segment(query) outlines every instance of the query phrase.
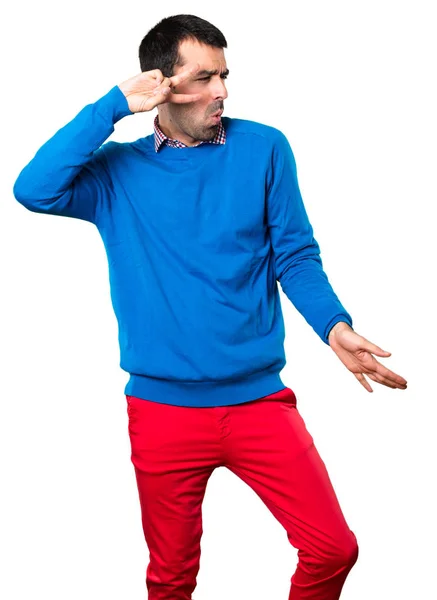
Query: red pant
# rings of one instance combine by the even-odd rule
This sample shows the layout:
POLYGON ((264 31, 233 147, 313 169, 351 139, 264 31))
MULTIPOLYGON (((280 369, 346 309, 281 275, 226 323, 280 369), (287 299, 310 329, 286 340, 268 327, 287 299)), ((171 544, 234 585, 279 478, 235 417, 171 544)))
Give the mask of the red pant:
POLYGON ((225 466, 250 486, 285 529, 291 544, 298 549, 298 565, 291 579, 290 600, 335 600, 339 598, 346 577, 359 556, 356 537, 346 523, 325 466, 297 408, 295 395, 289 387, 279 392, 250 402, 220 407, 185 407, 163 404, 126 395, 129 421, 129 434, 141 508, 143 529, 150 556, 146 577, 149 600, 191 600, 200 563, 200 543, 202 532, 201 507, 208 480, 216 467, 225 466))

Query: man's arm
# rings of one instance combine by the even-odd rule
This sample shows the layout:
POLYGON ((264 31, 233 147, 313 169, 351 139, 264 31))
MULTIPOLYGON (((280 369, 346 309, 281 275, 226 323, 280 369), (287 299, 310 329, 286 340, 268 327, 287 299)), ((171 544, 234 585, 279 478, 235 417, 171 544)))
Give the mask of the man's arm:
POLYGON ((185 65, 178 74, 171 77, 164 77, 159 69, 142 72, 115 86, 104 96, 94 103, 86 106, 67 124, 42 146, 31 161, 26 165, 19 175, 14 185, 13 192, 16 199, 31 211, 77 218, 96 223, 99 213, 104 205, 109 202, 113 190, 106 156, 110 149, 117 150, 116 144, 111 142, 100 147, 114 130, 114 124, 126 115, 153 110, 158 105, 168 102, 180 104, 193 102, 200 99, 200 94, 175 93, 175 87, 195 77, 200 67, 197 63, 185 65))
POLYGON ((313 230, 307 215, 298 184, 295 159, 288 140, 282 132, 276 129, 275 142, 272 152, 271 169, 269 173, 267 205, 267 219, 271 242, 274 252, 277 278, 284 292, 293 304, 324 342, 329 345, 328 335, 336 323, 343 322, 352 328, 352 318, 341 303, 334 291, 323 268, 319 246, 313 235, 313 230))
POLYGON ((272 171, 268 189, 268 221, 271 240, 275 255, 277 277, 285 293, 325 343, 329 345, 343 363, 367 391, 373 391, 365 376, 378 383, 394 389, 407 389, 407 381, 402 377, 377 361, 373 355, 381 357, 388 357, 392 354, 371 342, 353 330, 351 318, 335 294, 323 270, 319 247, 313 236, 313 231, 305 210, 298 186, 295 161, 289 143, 283 134, 277 130, 279 134, 273 153, 272 162, 272 171))
POLYGON ((131 114, 126 98, 118 86, 114 86, 107 94, 92 104, 87 105, 68 124, 63 127, 39 149, 30 162, 23 168, 14 184, 13 192, 16 199, 30 211, 76 218, 95 223, 99 210, 109 199, 112 187, 104 150, 101 146, 114 130, 114 124, 124 116, 131 114))

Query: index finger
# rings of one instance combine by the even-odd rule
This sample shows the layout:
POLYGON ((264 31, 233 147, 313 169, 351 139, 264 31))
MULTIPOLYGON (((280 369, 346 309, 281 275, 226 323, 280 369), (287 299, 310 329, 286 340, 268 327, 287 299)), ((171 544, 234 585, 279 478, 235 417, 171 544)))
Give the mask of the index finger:
POLYGON ((194 76, 199 71, 200 65, 197 63, 193 63, 185 66, 182 71, 175 75, 169 78, 171 83, 171 87, 174 87, 194 76))

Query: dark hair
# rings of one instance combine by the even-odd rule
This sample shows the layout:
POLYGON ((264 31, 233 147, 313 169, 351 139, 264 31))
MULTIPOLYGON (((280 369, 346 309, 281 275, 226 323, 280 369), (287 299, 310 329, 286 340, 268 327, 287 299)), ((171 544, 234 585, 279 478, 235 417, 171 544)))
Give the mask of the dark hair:
POLYGON ((165 77, 172 77, 175 64, 183 66, 184 61, 179 53, 179 43, 186 39, 195 39, 204 44, 219 48, 227 48, 227 41, 219 29, 207 21, 194 15, 181 14, 164 18, 151 29, 142 40, 139 49, 139 58, 141 70, 143 72, 155 69, 159 69, 165 77))

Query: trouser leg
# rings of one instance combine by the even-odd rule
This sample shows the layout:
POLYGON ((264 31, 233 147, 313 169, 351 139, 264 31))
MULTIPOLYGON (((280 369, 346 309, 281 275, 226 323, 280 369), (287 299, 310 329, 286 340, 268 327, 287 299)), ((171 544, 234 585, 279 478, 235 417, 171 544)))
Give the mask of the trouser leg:
POLYGON ((295 395, 289 387, 277 394, 248 403, 230 407, 227 417, 228 434, 226 440, 226 466, 253 489, 285 529, 290 542, 298 551, 298 565, 292 578, 289 600, 338 600, 348 573, 358 558, 358 545, 355 535, 349 528, 346 522, 324 463, 320 456, 297 408, 295 395))
POLYGON ((191 600, 200 563, 200 544, 202 533, 202 504, 208 480, 216 465, 217 447, 210 435, 206 413, 199 409, 167 405, 127 396, 129 421, 129 433, 132 451, 131 459, 134 466, 140 501, 143 530, 150 557, 146 573, 146 582, 149 600, 191 600))

